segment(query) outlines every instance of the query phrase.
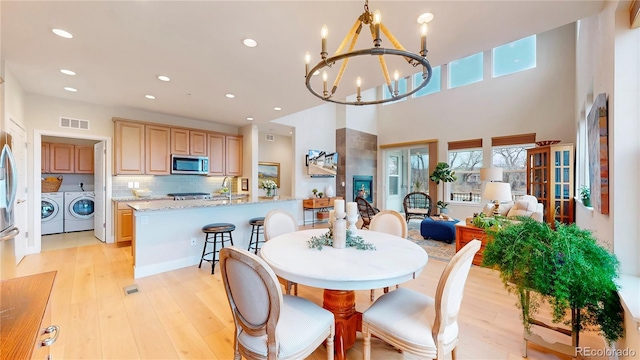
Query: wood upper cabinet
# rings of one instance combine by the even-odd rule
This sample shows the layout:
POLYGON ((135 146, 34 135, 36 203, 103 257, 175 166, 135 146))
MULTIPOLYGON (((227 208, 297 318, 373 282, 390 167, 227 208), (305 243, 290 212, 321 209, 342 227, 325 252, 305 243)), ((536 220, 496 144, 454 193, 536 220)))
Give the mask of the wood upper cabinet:
POLYGON ((171 154, 191 155, 202 156, 207 156, 208 151, 207 146, 207 133, 202 131, 196 131, 185 129, 171 128, 171 154))
POLYGON ((50 173, 50 144, 48 143, 43 143, 45 142, 41 143, 41 173, 50 173))
POLYGON ((144 174, 145 170, 145 125, 138 123, 122 121, 115 121, 114 138, 114 152, 115 156, 114 167, 114 175, 131 175, 144 174))
POLYGON ((225 175, 225 136, 221 134, 210 133, 208 136, 208 140, 209 172, 210 175, 225 175))
POLYGON ((49 172, 54 173, 74 173, 75 169, 74 162, 75 152, 74 145, 70 144, 54 143, 49 144, 50 151, 49 160, 49 172))
POLYGON ((170 170, 171 130, 169 127, 149 125, 145 125, 145 173, 151 175, 170 175, 170 170))
POLYGON ((226 175, 235 176, 242 176, 242 164, 243 136, 232 136, 228 135, 225 140, 226 142, 226 153, 225 160, 226 158, 225 173, 226 175))
POLYGON ((75 145, 75 173, 79 173, 94 174, 94 146, 87 146, 75 145))

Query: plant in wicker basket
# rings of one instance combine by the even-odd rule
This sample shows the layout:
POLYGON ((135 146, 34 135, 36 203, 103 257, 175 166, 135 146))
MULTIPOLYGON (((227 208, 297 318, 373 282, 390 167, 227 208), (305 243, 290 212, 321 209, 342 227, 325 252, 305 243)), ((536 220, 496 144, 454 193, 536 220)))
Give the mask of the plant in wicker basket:
POLYGON ((486 246, 483 252, 483 265, 497 269, 506 288, 519 297, 518 305, 522 312, 523 325, 529 332, 531 324, 540 325, 533 317, 542 301, 547 300, 552 308, 552 319, 554 323, 563 322, 571 327, 573 346, 579 346, 579 331, 597 328, 607 341, 614 342, 623 335, 623 312, 617 292, 617 285, 614 281, 618 276, 618 259, 598 244, 590 231, 580 229, 575 224, 567 225, 557 222, 553 230, 548 224, 536 221, 530 218, 519 218, 519 222, 504 225, 500 228, 489 228, 485 230, 493 239, 486 246))

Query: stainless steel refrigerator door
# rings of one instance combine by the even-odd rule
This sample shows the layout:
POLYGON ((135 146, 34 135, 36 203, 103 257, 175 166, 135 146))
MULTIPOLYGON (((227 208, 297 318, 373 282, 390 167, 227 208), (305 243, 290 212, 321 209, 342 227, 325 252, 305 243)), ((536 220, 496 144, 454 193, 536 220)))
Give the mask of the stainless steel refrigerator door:
POLYGON ((0 238, 6 235, 4 233, 12 230, 15 221, 14 214, 14 204, 17 192, 17 176, 15 160, 8 144, 4 144, 0 157, 0 238))

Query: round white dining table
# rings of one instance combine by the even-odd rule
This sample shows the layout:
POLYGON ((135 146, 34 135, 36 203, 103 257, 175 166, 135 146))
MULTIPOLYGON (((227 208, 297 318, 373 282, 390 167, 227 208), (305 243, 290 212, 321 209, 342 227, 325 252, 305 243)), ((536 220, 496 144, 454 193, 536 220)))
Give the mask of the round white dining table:
POLYGON ((272 238, 263 245, 260 251, 260 257, 265 260, 278 276, 296 283, 324 289, 323 300, 323 307, 334 313, 336 325, 336 337, 335 341, 336 359, 340 360, 345 359, 345 353, 355 342, 356 332, 361 330, 361 314, 355 311, 355 290, 365 290, 393 286, 417 278, 429 259, 425 250, 411 241, 403 238, 379 232, 359 229, 356 234, 375 246, 376 250, 360 250, 352 248, 337 249, 325 246, 321 250, 310 248, 307 241, 328 231, 327 229, 313 229, 293 232, 272 238))

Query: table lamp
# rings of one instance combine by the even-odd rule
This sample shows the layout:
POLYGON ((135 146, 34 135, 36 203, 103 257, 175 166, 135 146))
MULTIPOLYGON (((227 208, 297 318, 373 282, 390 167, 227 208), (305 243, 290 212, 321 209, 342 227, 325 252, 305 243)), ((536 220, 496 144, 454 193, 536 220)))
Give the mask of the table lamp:
POLYGON ((500 202, 511 201, 512 199, 511 191, 509 183, 499 182, 490 182, 486 184, 484 196, 494 202, 494 216, 500 215, 499 208, 500 202))
POLYGON ((484 168, 480 168, 480 180, 483 181, 497 181, 499 182, 503 180, 503 169, 498 167, 488 167, 484 168))

